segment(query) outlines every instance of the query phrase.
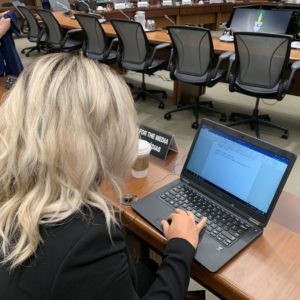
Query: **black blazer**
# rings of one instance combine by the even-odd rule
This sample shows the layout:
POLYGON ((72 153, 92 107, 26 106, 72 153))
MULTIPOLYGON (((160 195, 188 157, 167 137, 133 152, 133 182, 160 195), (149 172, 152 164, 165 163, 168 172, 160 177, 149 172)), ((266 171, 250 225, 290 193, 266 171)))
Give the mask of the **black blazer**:
MULTIPOLYGON (((41 233, 43 240, 35 256, 30 259, 27 263, 9 272, 6 266, 0 265, 0 300, 67 299, 74 300, 78 299, 83 300, 95 299, 102 300, 112 300, 116 299, 129 300, 139 299, 130 274, 128 256, 123 230, 116 225, 112 230, 112 241, 109 236, 104 216, 102 213, 94 209, 89 212, 75 215, 59 225, 41 227, 41 233)), ((194 248, 186 241, 182 239, 172 239, 168 243, 164 253, 164 259, 157 272, 154 282, 142 299, 151 299, 155 300, 172 299, 182 300, 188 285, 190 268, 195 252, 194 248)))

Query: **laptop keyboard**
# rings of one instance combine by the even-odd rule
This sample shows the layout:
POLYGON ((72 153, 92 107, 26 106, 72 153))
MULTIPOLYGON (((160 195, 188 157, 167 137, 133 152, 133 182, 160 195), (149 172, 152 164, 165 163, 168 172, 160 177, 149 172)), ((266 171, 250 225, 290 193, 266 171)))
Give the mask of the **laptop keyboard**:
POLYGON ((207 223, 205 229, 206 233, 223 245, 229 247, 242 237, 245 232, 251 228, 251 226, 216 204, 204 195, 183 184, 179 184, 160 196, 162 200, 168 203, 175 208, 179 208, 193 212, 199 221, 203 216, 207 217, 207 223))

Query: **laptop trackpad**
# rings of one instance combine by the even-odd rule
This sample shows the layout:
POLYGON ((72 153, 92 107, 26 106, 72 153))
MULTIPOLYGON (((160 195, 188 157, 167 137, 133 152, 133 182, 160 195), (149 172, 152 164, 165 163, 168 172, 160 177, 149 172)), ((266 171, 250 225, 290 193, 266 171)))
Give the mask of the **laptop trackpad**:
POLYGON ((166 207, 166 209, 164 213, 158 218, 155 221, 155 225, 161 232, 163 231, 162 228, 161 221, 163 220, 167 220, 167 219, 169 216, 174 210, 170 209, 172 208, 166 207))
POLYGON ((174 208, 159 199, 159 195, 154 195, 153 199, 149 199, 146 197, 134 203, 132 206, 135 211, 141 215, 146 219, 160 231, 162 232, 161 220, 163 219, 167 219, 170 214, 174 211, 174 208))

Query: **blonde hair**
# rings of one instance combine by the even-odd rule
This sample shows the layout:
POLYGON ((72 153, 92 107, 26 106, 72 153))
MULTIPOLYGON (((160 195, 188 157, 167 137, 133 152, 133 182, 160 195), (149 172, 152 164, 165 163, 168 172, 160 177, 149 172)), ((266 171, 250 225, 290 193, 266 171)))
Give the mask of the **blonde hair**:
POLYGON ((32 256, 41 242, 39 226, 46 223, 58 223, 86 206, 99 208, 104 213, 109 230, 112 223, 116 222, 112 207, 109 202, 99 191, 99 184, 106 181, 116 187, 131 165, 136 154, 138 134, 136 113, 130 92, 123 80, 106 66, 101 65, 78 54, 54 54, 44 56, 26 70, 22 74, 0 108, 0 255, 2 263, 8 263, 12 269, 32 256))

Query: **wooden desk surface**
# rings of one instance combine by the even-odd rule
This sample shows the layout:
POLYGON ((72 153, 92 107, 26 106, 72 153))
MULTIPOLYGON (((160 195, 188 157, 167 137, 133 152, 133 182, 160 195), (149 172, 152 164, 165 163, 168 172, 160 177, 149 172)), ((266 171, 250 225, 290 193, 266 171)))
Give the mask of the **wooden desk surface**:
MULTIPOLYGON (((167 31, 163 30, 156 31, 147 33, 147 36, 150 42, 154 44, 165 43, 171 43, 171 41, 167 31)), ((64 27, 69 29, 80 28, 80 27, 77 21, 68 17, 64 15, 60 12, 55 12, 54 14, 60 24, 64 27)), ((213 38, 213 42, 214 48, 216 53, 221 53, 227 51, 234 51, 234 43, 222 42, 217 38, 213 38)), ((117 36, 111 24, 110 23, 102 24, 104 31, 110 36, 117 36)), ((291 52, 290 59, 293 61, 300 60, 300 49, 292 49, 291 52)))
POLYGON ((5 88, 5 86, 4 88, 6 78, 4 77, 0 77, 0 104, 2 101, 3 97, 5 94, 7 90, 5 88))
MULTIPOLYGON (((264 234, 255 241, 226 265, 218 273, 211 273, 206 270, 199 264, 194 262, 192 266, 191 276, 204 286, 227 299, 258 299, 267 300, 300 299, 300 237, 299 233, 300 227, 299 215, 300 207, 300 199, 288 193, 283 192, 281 196, 277 207, 277 211, 265 229, 264 234), (288 228, 292 218, 294 218, 296 229, 298 234, 288 228), (286 204, 294 205, 288 207, 286 204), (278 219, 283 224, 279 224, 278 219)), ((144 179, 135 179, 129 176, 123 188, 124 193, 132 193, 142 197, 178 177, 175 173, 179 173, 185 158, 185 154, 176 155, 172 154, 165 163, 156 159, 152 159, 149 171, 149 175, 144 179)), ((140 217, 128 206, 123 206, 124 224, 132 231, 159 251, 163 251, 165 244, 165 240, 162 235, 140 217)))

